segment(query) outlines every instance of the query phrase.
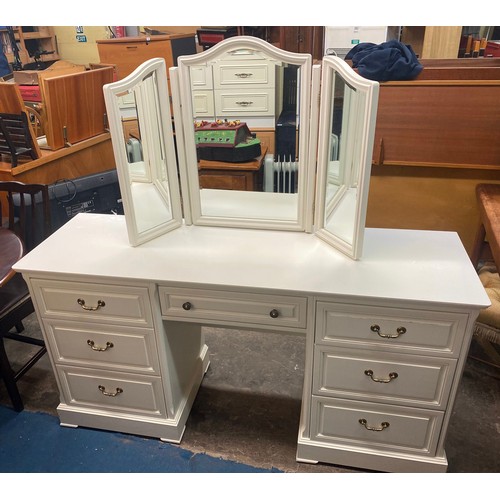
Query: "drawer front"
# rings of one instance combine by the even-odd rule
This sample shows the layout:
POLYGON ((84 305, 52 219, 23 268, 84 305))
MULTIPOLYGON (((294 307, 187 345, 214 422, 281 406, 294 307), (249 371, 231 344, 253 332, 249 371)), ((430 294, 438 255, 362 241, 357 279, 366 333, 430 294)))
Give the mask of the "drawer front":
POLYGON ((192 91, 192 97, 193 111, 196 117, 211 117, 215 116, 214 101, 213 91, 192 91))
POLYGON ((274 115, 274 92, 261 91, 248 92, 231 92, 223 90, 215 90, 215 104, 218 115, 233 116, 241 116, 242 114, 250 116, 255 115, 263 116, 274 115))
POLYGON ((173 317, 197 321, 204 320, 213 324, 217 323, 222 324, 226 322, 230 324, 239 323, 248 323, 257 326, 281 326, 301 328, 306 327, 307 298, 258 294, 225 292, 164 287, 160 287, 160 298, 162 315, 168 318, 173 317))
POLYGON ((92 408, 99 410, 109 410, 135 414, 140 414, 152 416, 167 416, 160 377, 137 376, 133 377, 122 373, 109 371, 87 370, 80 368, 75 368, 58 365, 57 369, 62 386, 64 396, 67 404, 92 408))
POLYGON ((213 84, 212 67, 210 66, 202 65, 196 66, 189 66, 191 86, 193 90, 201 90, 199 89, 209 90, 213 89, 213 84))
POLYGON ((86 366, 127 371, 134 371, 152 374, 159 374, 159 364, 154 335, 154 331, 150 329, 131 328, 107 325, 89 324, 56 320, 44 320, 44 324, 53 357, 56 363, 86 366))
POLYGON ((344 304, 317 302, 316 342, 326 344, 342 346, 358 344, 370 344, 377 348, 392 349, 403 351, 416 351, 430 355, 453 356, 458 357, 468 318, 466 314, 459 314, 365 306, 356 306, 344 304))
POLYGON ((414 409, 385 405, 349 401, 331 398, 321 398, 314 395, 312 405, 311 438, 318 441, 345 446, 351 446, 406 453, 407 452, 433 456, 436 452, 437 444, 443 420, 443 413, 438 411, 414 409))
POLYGON ((32 282, 36 299, 41 313, 45 318, 60 318, 71 319, 148 327, 152 327, 152 315, 148 292, 148 288, 96 284, 42 280, 34 279, 32 282))
POLYGON ((381 355, 364 351, 343 349, 334 349, 316 345, 314 359, 313 392, 318 395, 326 395, 347 398, 371 400, 394 404, 409 404, 422 407, 441 408, 446 407, 456 365, 456 359, 392 354, 381 355))
POLYGON ((214 73, 214 84, 216 89, 228 87, 242 88, 247 87, 274 87, 275 78, 274 77, 274 67, 266 62, 249 64, 244 62, 240 63, 234 62, 229 63, 223 62, 215 64, 214 73))

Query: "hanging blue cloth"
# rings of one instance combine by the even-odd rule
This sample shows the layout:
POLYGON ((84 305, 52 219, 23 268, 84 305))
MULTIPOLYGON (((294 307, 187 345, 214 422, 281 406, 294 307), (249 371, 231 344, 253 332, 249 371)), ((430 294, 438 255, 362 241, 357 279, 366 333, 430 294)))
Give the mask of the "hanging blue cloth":
POLYGON ((407 80, 414 79, 423 69, 410 45, 406 45, 396 40, 391 40, 377 45, 373 43, 361 43, 353 47, 347 54, 345 60, 352 60, 353 68, 357 68, 360 75, 368 79, 378 81, 401 80, 407 80))

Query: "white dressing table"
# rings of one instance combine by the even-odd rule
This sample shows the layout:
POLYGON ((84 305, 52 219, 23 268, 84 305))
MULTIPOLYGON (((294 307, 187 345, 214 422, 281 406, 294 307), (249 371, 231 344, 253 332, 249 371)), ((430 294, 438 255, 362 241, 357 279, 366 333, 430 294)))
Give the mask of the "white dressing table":
POLYGON ((210 360, 200 325, 214 325, 298 334, 306 337, 305 375, 297 453, 298 461, 316 461, 387 471, 446 471, 447 463, 444 448, 446 433, 477 313, 490 304, 458 236, 454 233, 376 229, 366 229, 362 261, 353 261, 310 233, 194 226, 184 226, 135 248, 130 246, 124 216, 79 214, 15 265, 29 284, 60 392, 58 411, 62 425, 92 427, 156 437, 180 443, 188 414, 210 360))

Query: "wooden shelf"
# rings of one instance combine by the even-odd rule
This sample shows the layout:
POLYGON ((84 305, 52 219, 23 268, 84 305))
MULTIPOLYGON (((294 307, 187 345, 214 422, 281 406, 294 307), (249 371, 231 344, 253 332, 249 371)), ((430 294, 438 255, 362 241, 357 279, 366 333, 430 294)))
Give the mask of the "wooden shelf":
MULTIPOLYGON (((32 26, 28 27, 18 26, 14 26, 13 29, 19 52, 20 61, 23 66, 36 63, 35 54, 36 51, 43 52, 50 52, 50 54, 40 54, 39 61, 44 62, 55 61, 60 59, 57 48, 57 42, 52 27, 46 26, 32 26)), ((15 59, 7 29, 0 29, 0 37, 3 43, 8 62, 12 64, 15 59)))

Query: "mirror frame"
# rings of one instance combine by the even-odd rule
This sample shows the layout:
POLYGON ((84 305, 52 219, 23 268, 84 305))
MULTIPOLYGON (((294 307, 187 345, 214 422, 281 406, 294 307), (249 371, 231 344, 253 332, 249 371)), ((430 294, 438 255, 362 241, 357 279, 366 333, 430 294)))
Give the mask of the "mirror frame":
MULTIPOLYGON (((373 150, 373 146, 378 103, 379 83, 362 77, 357 73, 341 58, 334 56, 324 56, 322 65, 321 96, 319 118, 318 158, 315 215, 315 234, 332 246, 355 260, 361 258, 362 253, 373 150), (329 230, 325 226, 326 196, 326 188, 328 181, 329 147, 330 143, 334 82, 337 73, 348 85, 355 89, 359 98, 355 109, 350 109, 348 126, 344 134, 348 135, 349 149, 359 148, 359 152, 357 156, 359 160, 357 177, 355 181, 357 188, 356 202, 354 212, 352 244, 329 230)), ((347 151, 347 156, 351 157, 351 151, 347 151)))
POLYGON ((315 165, 310 163, 309 152, 309 142, 312 57, 310 54, 296 54, 282 50, 258 38, 246 36, 237 36, 221 41, 209 49, 196 55, 182 56, 178 57, 178 76, 179 84, 172 87, 173 100, 181 103, 178 108, 174 106, 174 116, 180 111, 182 117, 174 119, 176 124, 182 124, 184 151, 179 157, 180 163, 179 168, 187 173, 186 179, 188 196, 183 192, 184 204, 189 200, 189 213, 192 223, 196 225, 223 226, 229 227, 299 231, 312 232, 312 217, 307 217, 313 210, 315 165), (237 50, 247 50, 258 51, 281 62, 300 66, 299 137, 299 166, 297 205, 297 219, 292 221, 268 218, 226 217, 206 215, 202 214, 198 168, 193 124, 194 120, 191 91, 190 66, 204 64, 214 61, 229 52, 237 50), (174 95, 178 91, 180 95, 174 95))
MULTIPOLYGON (((169 97, 165 59, 155 58, 141 64, 136 70, 122 80, 104 85, 103 89, 110 132, 129 239, 131 246, 137 246, 172 230, 182 225, 182 213, 180 193, 177 172, 177 163, 174 144, 170 110, 168 105, 169 97), (129 167, 123 133, 123 128, 120 109, 117 100, 117 96, 129 91, 150 75, 154 75, 157 85, 158 99, 146 108, 137 111, 148 120, 154 119, 153 114, 157 116, 157 121, 163 125, 160 131, 165 155, 166 171, 171 218, 162 223, 143 231, 139 231, 136 216, 136 205, 131 188, 131 175, 129 167)), ((157 174, 159 166, 155 162, 150 166, 151 170, 152 182, 159 191, 161 196, 165 198, 164 187, 159 185, 157 174)), ((147 144, 149 139, 143 138, 143 149, 147 144)))

